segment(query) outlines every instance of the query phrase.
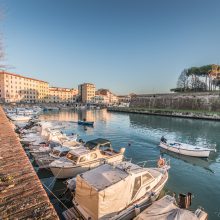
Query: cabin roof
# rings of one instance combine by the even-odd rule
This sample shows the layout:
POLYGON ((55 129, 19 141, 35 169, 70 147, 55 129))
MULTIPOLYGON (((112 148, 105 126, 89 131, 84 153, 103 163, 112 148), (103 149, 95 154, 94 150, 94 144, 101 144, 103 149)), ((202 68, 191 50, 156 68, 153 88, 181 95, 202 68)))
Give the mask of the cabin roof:
POLYGON ((88 148, 92 149, 98 146, 103 146, 104 145, 111 144, 111 141, 110 141, 106 139, 100 138, 96 138, 98 139, 91 140, 86 142, 85 146, 88 146, 88 148))
POLYGON ((71 148, 65 147, 57 146, 59 147, 54 147, 54 151, 55 150, 62 152, 66 152, 71 150, 69 149, 71 148))
POLYGON ((84 147, 83 146, 81 147, 77 147, 76 149, 72 149, 70 152, 70 153, 75 155, 78 156, 84 155, 90 153, 90 151, 84 147))
POLYGON ((126 178, 131 172, 135 172, 136 170, 143 171, 144 168, 141 168, 140 166, 133 164, 129 162, 123 162, 121 163, 115 167, 109 164, 105 164, 87 172, 81 174, 80 177, 85 180, 88 184, 92 186, 97 190, 99 191, 104 189, 126 178))
POLYGON ((111 143, 109 140, 101 138, 98 138, 93 140, 87 141, 87 143, 92 142, 90 143, 94 143, 98 145, 99 143, 99 145, 103 145, 106 144, 111 143))

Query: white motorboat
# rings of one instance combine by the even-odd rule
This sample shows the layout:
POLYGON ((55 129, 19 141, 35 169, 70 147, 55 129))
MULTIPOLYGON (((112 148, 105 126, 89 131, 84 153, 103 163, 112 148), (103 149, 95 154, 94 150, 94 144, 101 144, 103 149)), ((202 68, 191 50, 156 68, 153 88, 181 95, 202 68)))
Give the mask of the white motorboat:
POLYGON ((35 157, 35 161, 40 168, 48 168, 50 163, 54 161, 56 159, 58 159, 62 157, 65 157, 67 154, 71 149, 67 147, 57 146, 59 147, 54 147, 47 155, 41 156, 37 156, 35 157))
POLYGON ((48 145, 43 145, 45 146, 40 145, 42 146, 39 146, 39 148, 32 149, 29 151, 31 155, 35 158, 40 156, 44 156, 48 155, 52 148, 48 145))
POLYGON ((206 212, 199 208, 194 212, 184 209, 179 208, 176 204, 176 202, 175 198, 168 195, 166 195, 161 199, 155 202, 138 215, 134 220, 207 220, 208 216, 206 212))
POLYGON ((77 134, 73 134, 68 136, 60 131, 50 131, 48 139, 48 141, 55 143, 61 144, 61 145, 65 143, 66 142, 76 141, 78 137, 78 135, 77 134))
POLYGON ((212 149, 203 147, 195 146, 188 144, 178 142, 174 142, 168 141, 163 137, 162 136, 159 146, 164 149, 180 154, 190 156, 197 157, 201 157, 205 158, 209 157, 210 153, 211 152, 216 150, 214 149, 212 149))
POLYGON ((31 115, 27 115, 19 114, 21 115, 17 114, 11 114, 7 116, 9 117, 9 118, 14 121, 28 121, 33 117, 31 115))
POLYGON ((73 201, 74 208, 80 213, 80 218, 88 220, 109 219, 113 220, 126 219, 133 219, 135 216, 135 207, 139 206, 144 207, 151 204, 152 201, 156 200, 168 179, 168 173, 166 169, 160 168, 144 168, 130 162, 121 162, 120 164, 116 165, 105 164, 84 173, 76 176, 76 183, 75 194, 73 201))
POLYGON ((125 148, 121 148, 120 152, 115 151, 111 146, 111 142, 108 140, 99 138, 88 142, 85 145, 85 147, 80 147, 70 151, 67 155, 66 158, 61 158, 58 160, 53 161, 50 165, 50 168, 54 176, 59 179, 70 178, 75 176, 78 174, 86 171, 96 167, 104 163, 104 162, 115 163, 119 163, 123 160, 125 148))
POLYGON ((42 138, 39 134, 40 133, 31 133, 23 135, 21 137, 21 143, 25 144, 40 145, 40 143, 45 141, 46 140, 42 138))
POLYGON ((55 160, 56 159, 58 159, 62 157, 65 157, 70 150, 82 147, 82 144, 76 141, 71 141, 73 142, 67 142, 63 145, 62 145, 51 143, 49 145, 45 143, 41 143, 41 144, 37 146, 31 145, 33 146, 29 146, 29 151, 34 158, 39 167, 49 167, 49 164, 55 160))
POLYGON ((21 115, 33 115, 34 113, 33 109, 23 108, 16 108, 16 114, 21 115))

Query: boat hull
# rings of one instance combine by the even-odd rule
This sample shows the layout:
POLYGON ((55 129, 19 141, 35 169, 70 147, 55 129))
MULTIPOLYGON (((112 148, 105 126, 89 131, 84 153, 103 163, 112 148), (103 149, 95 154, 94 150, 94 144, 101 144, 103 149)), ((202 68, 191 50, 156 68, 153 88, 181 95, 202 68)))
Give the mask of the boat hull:
MULTIPOLYGON (((153 193, 148 193, 136 201, 131 204, 127 207, 115 215, 116 216, 107 219, 111 220, 130 220, 137 216, 138 214, 149 206, 158 198, 168 179, 168 173, 169 172, 165 171, 166 172, 163 178, 156 185, 151 191, 153 193), (136 212, 136 207, 138 207, 138 212, 136 212)), ((77 202, 73 199, 73 203, 75 210, 76 208, 77 213, 80 213, 80 217, 85 220, 89 220, 88 215, 85 210, 83 210, 77 202)))
POLYGON ((209 155, 211 151, 212 150, 201 150, 197 151, 193 150, 184 149, 170 146, 162 142, 159 145, 160 147, 169 151, 188 156, 196 157, 205 158, 209 157, 209 155))

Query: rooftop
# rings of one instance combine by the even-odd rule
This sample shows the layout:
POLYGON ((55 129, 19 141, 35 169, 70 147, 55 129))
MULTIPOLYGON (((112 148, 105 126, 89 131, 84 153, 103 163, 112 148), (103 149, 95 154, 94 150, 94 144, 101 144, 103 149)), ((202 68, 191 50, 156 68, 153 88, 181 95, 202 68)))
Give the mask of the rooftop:
POLYGON ((48 82, 40 80, 33 78, 27 77, 17 74, 9 72, 4 71, 0 71, 0 74, 4 74, 14 76, 23 78, 27 79, 41 82, 45 83, 49 83, 48 82))

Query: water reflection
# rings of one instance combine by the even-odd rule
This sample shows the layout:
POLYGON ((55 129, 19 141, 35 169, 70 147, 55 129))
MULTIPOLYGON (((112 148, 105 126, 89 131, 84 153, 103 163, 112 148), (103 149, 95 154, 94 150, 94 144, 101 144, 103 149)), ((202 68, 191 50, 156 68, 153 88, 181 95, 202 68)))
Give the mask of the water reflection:
POLYGON ((51 112, 46 112, 42 115, 39 117, 43 120, 52 120, 67 121, 71 121, 78 122, 76 121, 81 120, 85 119, 88 121, 98 121, 96 120, 103 121, 109 121, 111 118, 111 114, 107 114, 109 113, 105 110, 75 110, 77 111, 71 110, 73 111, 69 111, 51 112))
MULTIPOLYGON (((135 129, 137 129, 143 133, 145 133, 147 137, 153 140, 159 142, 161 136, 165 135, 167 139, 173 140, 200 146, 208 146, 212 148, 216 147, 217 151, 220 150, 220 141, 218 137, 218 131, 220 131, 220 123, 213 121, 197 120, 177 118, 165 117, 131 114, 129 114, 131 126, 135 129)), ((216 154, 212 159, 216 158, 218 154, 216 154)))
POLYGON ((182 155, 172 152, 168 151, 164 149, 160 149, 161 155, 167 154, 168 155, 177 159, 179 159, 185 162, 193 165, 194 166, 198 166, 203 168, 213 173, 215 172, 210 168, 210 164, 214 161, 209 159, 204 158, 200 158, 192 157, 184 155, 182 155))
MULTIPOLYGON (((111 140, 113 147, 117 150, 122 147, 126 147, 125 154, 127 158, 132 158, 132 161, 139 162, 149 160, 157 160, 160 154, 159 142, 162 135, 166 135, 167 138, 190 144, 207 145, 217 145, 217 153, 211 155, 210 160, 206 161, 198 158, 194 158, 172 154, 163 154, 167 159, 171 159, 171 168, 169 172, 170 177, 166 186, 167 190, 178 193, 191 191, 195 196, 193 203, 193 208, 200 206, 204 207, 209 214, 210 219, 217 219, 214 213, 218 210, 220 186, 220 168, 219 164, 220 160, 219 154, 220 148, 220 141, 219 136, 220 126, 220 122, 174 118, 156 116, 108 112, 105 110, 96 110, 94 111, 68 111, 45 113, 40 119, 50 120, 69 121, 76 122, 80 119, 86 118, 88 120, 95 121, 94 129, 89 127, 85 130, 76 123, 72 123, 69 132, 73 132, 79 134, 82 139, 86 141, 100 137, 111 140)), ((61 186, 60 182, 55 182, 55 189, 58 190, 61 186)))

